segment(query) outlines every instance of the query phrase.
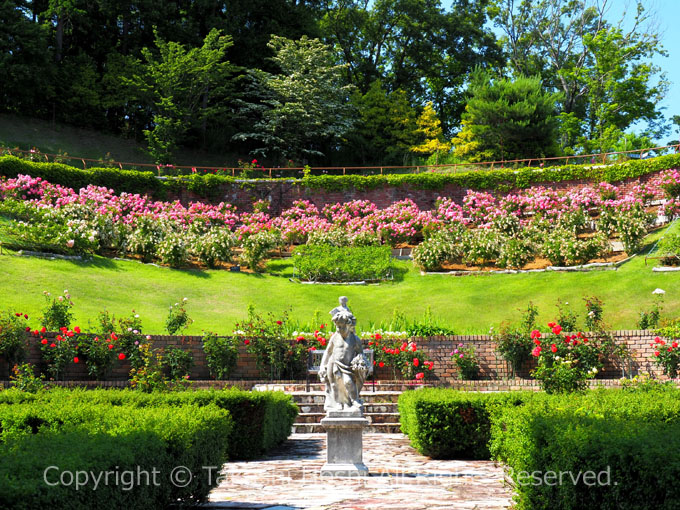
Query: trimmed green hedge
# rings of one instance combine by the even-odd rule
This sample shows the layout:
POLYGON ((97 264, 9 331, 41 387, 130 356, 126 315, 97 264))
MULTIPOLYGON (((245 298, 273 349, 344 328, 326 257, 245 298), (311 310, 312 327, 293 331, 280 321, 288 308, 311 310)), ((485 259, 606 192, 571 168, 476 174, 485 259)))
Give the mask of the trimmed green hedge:
POLYGON ((57 399, 0 405, 0 508, 24 509, 47 508, 81 509, 104 508, 164 509, 173 504, 194 504, 204 500, 218 481, 204 466, 221 466, 226 459, 232 423, 229 412, 214 405, 204 406, 193 405, 144 408, 57 399), (172 483, 171 475, 177 466, 183 466, 190 475, 184 487, 172 483), (106 484, 102 478, 108 471, 109 480, 106 484))
POLYGON ((302 245, 296 247, 292 253, 292 257, 297 275, 301 280, 331 282, 347 282, 363 280, 381 280, 388 277, 391 269, 391 248, 387 246, 357 246, 339 247, 328 245, 302 245))
MULTIPOLYGON (((645 160, 632 160, 621 163, 599 167, 591 165, 571 165, 541 169, 532 167, 465 172, 455 174, 431 173, 361 176, 357 175, 333 176, 310 176, 294 181, 310 189, 336 191, 355 189, 360 191, 381 188, 388 186, 397 187, 407 185, 415 189, 439 190, 450 184, 474 190, 526 188, 537 184, 575 180, 615 182, 644 175, 663 170, 680 167, 680 155, 674 154, 645 160)), ((8 177, 24 174, 40 177, 50 182, 77 189, 92 184, 113 188, 116 192, 147 193, 163 198, 167 191, 176 191, 185 188, 201 196, 212 198, 220 196, 220 185, 237 183, 234 177, 209 174, 166 178, 162 180, 157 179, 152 172, 143 172, 110 168, 93 168, 85 170, 58 163, 33 162, 12 156, 1 156, 0 161, 0 175, 8 177)), ((262 181, 290 181, 290 179, 262 179, 262 181)))
POLYGON ((584 394, 556 395, 520 392, 498 393, 479 393, 432 389, 405 392, 399 399, 402 429, 409 437, 413 446, 424 454, 438 458, 492 458, 505 464, 514 489, 518 509, 580 510, 585 508, 620 509, 652 508, 659 509, 680 509, 680 486, 676 483, 680 472, 680 389, 661 387, 650 391, 608 390, 590 391, 584 394))
POLYGON ((489 446, 491 424, 491 414, 494 409, 506 406, 518 406, 535 395, 531 392, 481 393, 458 391, 443 389, 426 388, 421 390, 404 392, 399 398, 398 404, 402 431, 409 437, 412 446, 423 454, 436 459, 462 458, 471 459, 490 459, 489 446))
POLYGON ((286 440, 290 433, 298 411, 290 396, 280 392, 249 392, 233 388, 228 390, 192 391, 148 394, 129 390, 84 390, 78 389, 70 390, 56 388, 36 395, 11 390, 0 392, 0 403, 47 402, 59 402, 65 407, 77 402, 83 402, 121 406, 150 407, 165 406, 182 407, 187 405, 206 406, 213 405, 229 411, 234 423, 228 442, 229 446, 228 454, 230 459, 247 459, 254 458, 286 440))
POLYGON ((648 393, 629 393, 609 389, 582 396, 566 396, 532 400, 522 407, 501 409, 493 419, 491 448, 494 458, 506 464, 514 484, 518 509, 637 509, 641 508, 680 509, 680 486, 677 482, 680 469, 680 391, 652 391, 648 393))

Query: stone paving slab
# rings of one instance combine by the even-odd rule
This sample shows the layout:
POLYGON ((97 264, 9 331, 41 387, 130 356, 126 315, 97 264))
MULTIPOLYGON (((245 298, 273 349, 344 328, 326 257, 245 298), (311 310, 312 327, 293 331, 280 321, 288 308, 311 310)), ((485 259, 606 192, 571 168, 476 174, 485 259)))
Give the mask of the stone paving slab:
POLYGON ((326 434, 292 434, 286 443, 263 458, 254 461, 226 463, 221 473, 219 486, 211 492, 209 502, 201 507, 208 509, 325 510, 493 510, 509 508, 511 504, 511 490, 503 485, 503 469, 491 461, 432 460, 421 455, 410 446, 407 437, 402 434, 367 433, 363 435, 364 461, 370 472, 369 477, 345 478, 320 477, 320 470, 325 461, 326 447, 326 434))

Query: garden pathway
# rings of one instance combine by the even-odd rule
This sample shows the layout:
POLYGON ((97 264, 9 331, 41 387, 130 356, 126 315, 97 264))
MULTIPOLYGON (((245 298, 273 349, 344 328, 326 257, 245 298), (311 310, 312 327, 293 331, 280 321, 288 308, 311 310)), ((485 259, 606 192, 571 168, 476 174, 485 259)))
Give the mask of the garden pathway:
POLYGON ((208 509, 327 510, 454 510, 463 509, 490 510, 509 508, 511 501, 511 491, 502 483, 503 473, 502 468, 489 461, 433 460, 421 455, 410 446, 407 437, 402 434, 369 433, 364 435, 364 461, 370 471, 370 476, 363 478, 320 478, 319 473, 325 460, 326 446, 325 434, 292 434, 288 441, 265 457, 254 461, 225 463, 220 485, 210 493, 209 502, 203 507, 208 509))

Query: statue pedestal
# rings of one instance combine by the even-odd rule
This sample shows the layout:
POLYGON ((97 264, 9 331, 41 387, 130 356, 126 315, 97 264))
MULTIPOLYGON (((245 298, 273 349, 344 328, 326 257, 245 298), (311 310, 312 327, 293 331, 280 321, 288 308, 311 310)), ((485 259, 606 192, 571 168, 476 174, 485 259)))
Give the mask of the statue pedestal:
POLYGON ((354 411, 328 411, 326 417, 321 420, 321 425, 327 430, 327 461, 321 469, 321 476, 354 477, 368 475, 368 469, 363 462, 362 439, 363 430, 369 423, 360 410, 354 411))

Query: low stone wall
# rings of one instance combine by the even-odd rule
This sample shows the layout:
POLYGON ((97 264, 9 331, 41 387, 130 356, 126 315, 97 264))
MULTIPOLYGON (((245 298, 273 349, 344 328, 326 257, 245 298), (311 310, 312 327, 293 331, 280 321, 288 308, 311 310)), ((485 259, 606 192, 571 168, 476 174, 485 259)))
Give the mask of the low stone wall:
MULTIPOLYGON (((536 383, 530 379, 530 371, 535 367, 535 360, 531 359, 520 369, 517 378, 511 378, 508 364, 496 354, 493 338, 487 335, 469 335, 465 336, 432 337, 416 339, 418 346, 424 352, 424 357, 434 362, 432 383, 448 386, 465 386, 468 382, 459 380, 456 364, 449 354, 461 343, 474 346, 481 368, 479 380, 501 383, 504 387, 508 385, 515 389, 525 386, 533 387, 536 383)), ((604 369, 598 376, 597 380, 615 380, 627 373, 651 373, 658 377, 663 378, 661 371, 652 361, 654 349, 650 345, 656 336, 653 331, 612 331, 618 343, 625 343, 632 355, 633 361, 630 366, 624 367, 615 360, 607 360, 604 369)), ((195 363, 190 375, 191 380, 211 380, 202 346, 202 336, 151 336, 155 348, 164 348, 174 346, 189 350, 192 354, 195 363)), ((239 357, 237 365, 230 378, 233 381, 242 381, 247 388, 264 380, 257 368, 254 357, 246 351, 245 345, 240 345, 239 350, 239 357)), ((130 367, 127 361, 115 361, 114 368, 106 380, 114 386, 127 380, 130 367)), ((85 381, 89 379, 84 364, 70 364, 65 377, 66 381, 85 381)), ((30 336, 30 346, 27 357, 27 361, 39 367, 42 361, 37 339, 30 336)), ((376 380, 383 381, 396 379, 391 368, 376 368, 376 380)), ((0 379, 8 379, 7 363, 0 357, 0 379)), ((47 338, 53 338, 56 334, 47 334, 47 338)), ((304 374, 300 374, 300 379, 304 379, 304 374)))

